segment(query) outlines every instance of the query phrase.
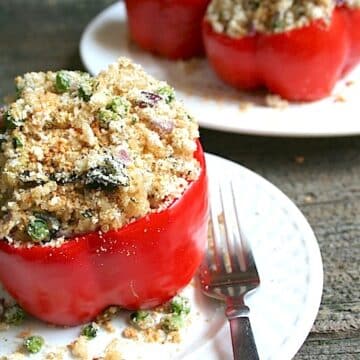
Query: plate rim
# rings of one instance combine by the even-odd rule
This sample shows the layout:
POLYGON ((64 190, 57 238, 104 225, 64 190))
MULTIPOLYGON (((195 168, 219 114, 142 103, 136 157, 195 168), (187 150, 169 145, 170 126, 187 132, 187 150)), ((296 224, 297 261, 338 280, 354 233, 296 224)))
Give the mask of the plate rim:
MULTIPOLYGON (((312 276, 311 286, 307 294, 312 294, 307 298, 310 299, 308 307, 310 309, 304 314, 302 314, 302 326, 297 327, 296 336, 289 337, 284 351, 280 351, 280 354, 274 354, 277 360, 281 359, 286 360, 292 359, 298 352, 306 340, 317 317, 321 303, 323 291, 324 275, 323 263, 320 248, 315 234, 311 226, 305 216, 293 201, 280 189, 265 178, 248 168, 231 160, 215 154, 206 153, 206 161, 212 158, 224 162, 227 166, 240 169, 251 177, 255 178, 273 193, 287 203, 287 207, 296 215, 297 222, 301 222, 301 232, 307 231, 305 237, 308 251, 309 262, 309 266, 312 270, 312 276)), ((226 324, 217 335, 218 337, 226 331, 226 324)))
MULTIPOLYGON (((219 124, 212 121, 207 121, 206 118, 198 121, 201 127, 211 130, 238 134, 275 137, 306 138, 324 138, 343 137, 354 136, 360 134, 360 128, 351 129, 351 127, 339 128, 333 127, 315 128, 314 130, 297 128, 292 129, 277 127, 273 130, 272 128, 250 127, 249 126, 241 127, 236 126, 231 123, 223 122, 219 121, 219 124)), ((97 28, 98 24, 102 19, 116 11, 121 15, 121 11, 125 11, 125 5, 123 1, 118 1, 109 5, 102 10, 91 19, 82 32, 79 44, 79 50, 80 58, 86 70, 93 74, 92 66, 87 55, 87 42, 92 39, 91 34, 93 30, 97 28)), ((329 122, 339 123, 337 118, 331 114, 326 114, 331 118, 329 122)), ((300 122, 298 118, 296 122, 300 122)), ((252 122, 248 119, 248 123, 252 122)), ((262 117, 262 114, 257 115, 262 117)))

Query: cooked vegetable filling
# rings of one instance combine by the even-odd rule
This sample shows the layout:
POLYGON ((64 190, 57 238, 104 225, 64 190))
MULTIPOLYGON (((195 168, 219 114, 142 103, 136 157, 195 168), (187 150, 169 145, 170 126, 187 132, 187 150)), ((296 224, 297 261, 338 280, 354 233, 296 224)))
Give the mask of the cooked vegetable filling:
POLYGON ((181 195, 191 181, 198 179, 199 165, 193 156, 198 135, 198 128, 196 123, 175 98, 174 90, 164 82, 157 81, 126 59, 121 59, 96 77, 82 72, 61 70, 57 72, 29 73, 16 79, 18 99, 0 111, 1 136, 0 171, 0 237, 16 244, 37 244, 56 245, 67 237, 91 231, 115 229, 142 216, 165 208, 181 195))
POLYGON ((321 19, 326 23, 330 22, 333 10, 336 5, 343 5, 351 7, 360 7, 360 0, 346 0, 342 1, 326 0, 266 0, 262 1, 256 0, 213 0, 209 5, 206 17, 211 24, 216 32, 225 33, 232 37, 237 37, 259 33, 278 33, 283 32, 308 25, 312 21, 321 19))

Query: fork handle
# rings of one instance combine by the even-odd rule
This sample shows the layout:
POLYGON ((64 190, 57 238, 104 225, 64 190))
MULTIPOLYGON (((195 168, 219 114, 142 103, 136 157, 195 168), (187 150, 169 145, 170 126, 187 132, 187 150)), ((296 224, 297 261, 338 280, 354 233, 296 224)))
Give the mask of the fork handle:
POLYGON ((247 316, 238 317, 229 319, 231 331, 232 344, 233 350, 234 360, 258 360, 259 358, 251 326, 249 318, 247 316))

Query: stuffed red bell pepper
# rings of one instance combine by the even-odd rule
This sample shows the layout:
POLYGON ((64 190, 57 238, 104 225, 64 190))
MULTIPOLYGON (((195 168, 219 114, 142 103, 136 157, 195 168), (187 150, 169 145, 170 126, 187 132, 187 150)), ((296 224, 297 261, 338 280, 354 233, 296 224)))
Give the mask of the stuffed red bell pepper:
POLYGON ((309 101, 320 99, 329 95, 335 84, 344 74, 355 66, 360 61, 360 2, 356 0, 343 1, 323 0, 293 1, 271 1, 213 0, 209 5, 203 25, 203 35, 207 55, 212 66, 218 75, 226 82, 240 89, 252 89, 265 86, 271 91, 288 100, 309 101))
POLYGON ((146 50, 171 59, 185 59, 203 54, 203 47, 201 31, 201 23, 208 4, 210 0, 125 0, 127 9, 129 30, 132 38, 140 47, 146 50))
POLYGON ((169 300, 192 279, 203 255, 206 243, 208 203, 204 156, 199 142, 197 124, 174 97, 173 89, 145 74, 143 70, 126 59, 121 59, 94 79, 85 73, 69 71, 27 74, 16 79, 19 99, 2 110, 1 159, 0 282, 27 312, 45 321, 60 325, 75 325, 89 321, 111 304, 129 309, 150 308, 169 300))

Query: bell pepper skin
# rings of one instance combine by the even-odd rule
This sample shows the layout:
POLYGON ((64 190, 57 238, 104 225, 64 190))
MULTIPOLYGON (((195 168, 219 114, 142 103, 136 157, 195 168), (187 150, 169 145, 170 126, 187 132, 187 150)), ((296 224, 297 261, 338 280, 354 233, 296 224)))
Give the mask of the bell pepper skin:
POLYGON ((360 55, 360 9, 351 9, 344 6, 339 9, 343 12, 343 16, 347 19, 348 23, 348 27, 351 31, 349 32, 350 42, 350 51, 348 56, 348 60, 344 70, 344 75, 350 71, 359 63, 360 55))
POLYGON ((125 0, 128 17, 128 25, 132 39, 143 49, 170 59, 185 59, 204 54, 201 30, 201 24, 205 11, 210 0, 125 0))
POLYGON ((117 230, 112 230, 106 233, 94 232, 68 239, 59 248, 36 245, 30 248, 15 247, 4 241, 0 241, 0 281, 8 291, 29 314, 52 324, 72 326, 89 321, 110 305, 118 305, 127 309, 151 308, 167 301, 191 281, 204 255, 207 236, 208 208, 207 181, 204 156, 199 143, 195 156, 201 164, 201 173, 198 179, 192 182, 179 199, 163 211, 150 214, 117 230))
POLYGON ((282 33, 268 34, 256 34, 238 38, 232 38, 226 35, 214 32, 211 25, 205 19, 203 23, 203 34, 206 52, 211 65, 220 78, 230 85, 240 89, 253 89, 264 87, 290 101, 314 101, 328 96, 336 83, 344 74, 355 66, 360 61, 360 32, 359 11, 345 8, 335 8, 329 26, 319 19, 307 26, 282 33))

